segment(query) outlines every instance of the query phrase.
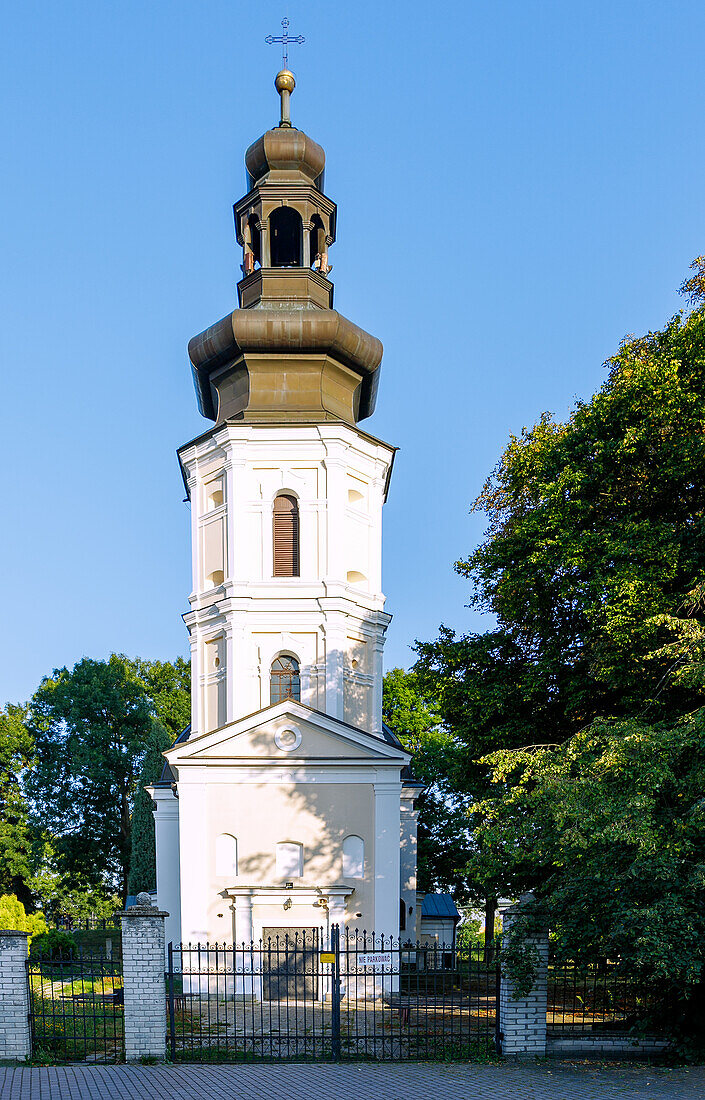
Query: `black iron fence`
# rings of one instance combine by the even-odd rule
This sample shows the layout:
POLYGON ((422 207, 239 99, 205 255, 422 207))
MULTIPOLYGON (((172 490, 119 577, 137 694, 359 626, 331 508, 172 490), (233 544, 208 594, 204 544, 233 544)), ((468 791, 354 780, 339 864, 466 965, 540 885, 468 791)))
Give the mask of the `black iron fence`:
POLYGON ((86 917, 75 917, 68 915, 60 915, 55 918, 53 922, 53 926, 59 929, 70 931, 92 931, 99 930, 110 931, 120 927, 120 917, 114 917, 106 918, 93 915, 86 917))
POLYGON ((107 1062, 122 1061, 124 1056, 122 959, 81 953, 54 953, 47 957, 31 955, 28 961, 28 976, 30 992, 30 1017, 33 1060, 107 1062))
POLYGON ((665 1029, 669 1011, 668 996, 658 985, 640 982, 624 974, 617 961, 605 960, 589 963, 578 963, 550 957, 548 975, 547 1026, 549 1035, 602 1035, 632 1033, 658 1033, 665 1029))
POLYGON ((499 972, 495 953, 478 946, 461 952, 439 944, 402 942, 365 933, 347 933, 334 925, 329 929, 285 930, 260 942, 236 946, 203 944, 169 945, 167 974, 168 1046, 172 1060, 233 1061, 463 1059, 496 1046, 499 972))

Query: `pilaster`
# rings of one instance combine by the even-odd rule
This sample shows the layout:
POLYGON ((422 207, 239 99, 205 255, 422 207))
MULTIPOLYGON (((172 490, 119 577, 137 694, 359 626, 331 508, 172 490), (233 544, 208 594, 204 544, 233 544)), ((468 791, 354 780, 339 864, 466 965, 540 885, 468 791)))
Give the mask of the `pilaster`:
POLYGON ((397 782, 374 782, 375 829, 374 866, 375 885, 374 931, 377 936, 397 937, 399 933, 400 829, 400 798, 401 784, 397 782))

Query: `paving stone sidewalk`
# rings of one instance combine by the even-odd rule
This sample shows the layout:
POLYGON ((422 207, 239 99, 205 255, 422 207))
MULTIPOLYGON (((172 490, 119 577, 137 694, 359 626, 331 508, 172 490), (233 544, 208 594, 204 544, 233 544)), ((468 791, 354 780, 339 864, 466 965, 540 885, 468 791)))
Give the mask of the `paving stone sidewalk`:
POLYGON ((496 1066, 407 1064, 206 1066, 69 1066, 42 1068, 0 1066, 0 1100, 205 1100, 216 1095, 222 1100, 315 1100, 320 1096, 358 1100, 705 1100, 705 1068, 666 1069, 643 1066, 551 1062, 540 1064, 505 1064, 496 1066))

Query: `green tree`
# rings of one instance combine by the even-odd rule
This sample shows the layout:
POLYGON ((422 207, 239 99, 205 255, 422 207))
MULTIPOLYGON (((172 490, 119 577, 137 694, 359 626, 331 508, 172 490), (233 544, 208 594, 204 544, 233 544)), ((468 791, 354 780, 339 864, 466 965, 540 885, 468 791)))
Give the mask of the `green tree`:
POLYGON ((492 882, 502 879, 515 897, 530 889, 535 895, 532 918, 552 928, 559 949, 567 957, 594 960, 606 957, 619 960, 625 973, 654 981, 680 1012, 671 1009, 670 1023, 690 1033, 699 1025, 701 1040, 705 1040, 705 710, 701 709, 671 725, 635 719, 598 719, 560 746, 530 750, 507 750, 490 755, 494 790, 479 808, 481 847, 474 871, 492 882))
POLYGON ((191 686, 190 663, 179 657, 174 662, 148 661, 139 658, 130 662, 135 674, 141 681, 151 701, 157 718, 150 741, 147 746, 136 790, 132 818, 131 858, 128 888, 131 894, 153 889, 156 883, 155 833, 151 799, 144 790, 145 786, 159 779, 165 762, 161 752, 170 746, 189 724, 191 716, 191 686))
POLYGON ((455 807, 466 809, 464 826, 467 837, 464 847, 466 859, 455 868, 459 899, 471 898, 485 907, 485 938, 489 947, 493 941, 497 897, 507 890, 500 877, 493 883, 485 873, 481 880, 475 868, 480 841, 478 809, 470 810, 471 803, 479 804, 488 791, 491 773, 483 757, 497 748, 524 745, 536 727, 540 727, 543 738, 554 735, 556 720, 555 708, 533 662, 528 660, 517 643, 501 630, 458 637, 452 630, 442 626, 435 642, 416 643, 418 658, 414 668, 417 684, 435 698, 446 735, 453 747, 453 753, 442 762, 447 769, 444 787, 453 791, 455 807))
POLYGON ((655 978, 672 991, 685 990, 682 1021, 705 1020, 703 936, 705 886, 705 508, 705 260, 700 257, 682 288, 695 308, 672 319, 661 331, 626 340, 609 365, 607 381, 589 402, 579 403, 565 424, 546 416, 509 444, 474 507, 486 510, 490 524, 482 544, 455 568, 471 582, 473 605, 494 615, 498 627, 487 635, 458 638, 443 629, 437 642, 420 645, 416 670, 425 686, 435 691, 444 722, 467 751, 454 777, 456 786, 477 792, 470 818, 472 841, 468 872, 479 889, 535 894, 532 919, 550 922, 563 953, 585 957, 618 956, 627 972, 655 978))
POLYGON ((163 770, 165 762, 162 752, 172 744, 171 736, 158 721, 154 721, 152 731, 146 747, 135 795, 132 816, 131 854, 128 882, 128 893, 135 895, 141 891, 150 891, 156 888, 156 864, 155 833, 152 800, 143 787, 158 780, 163 770))
MULTIPOLYGON (((511 440, 474 507, 486 510, 490 523, 486 539, 457 569, 472 582, 474 605, 492 613, 533 669, 554 708, 558 737, 565 738, 599 715, 628 717, 647 709, 653 719, 667 719, 698 706, 699 698, 686 684, 667 678, 668 661, 655 659, 667 634, 664 616, 677 615, 685 597, 705 571, 705 313, 701 306, 688 315, 678 314, 660 331, 626 341, 610 363, 608 380, 589 402, 579 403, 566 423, 557 423, 546 414, 532 429, 511 440)), ((539 714, 530 740, 543 742, 543 715, 539 714)))
POLYGON ((179 656, 175 661, 149 661, 138 658, 127 661, 134 673, 141 682, 153 706, 156 717, 170 735, 171 744, 191 722, 191 674, 190 663, 179 656))
POLYGON ((131 850, 131 814, 136 785, 153 729, 153 707, 129 660, 115 654, 107 661, 81 660, 70 671, 64 667, 43 680, 29 704, 28 727, 36 744, 36 765, 29 782, 37 828, 47 831, 57 856, 59 869, 68 875, 70 882, 116 882, 125 900, 131 850))
POLYGON ((46 922, 42 913, 27 914, 23 903, 14 895, 0 895, 0 928, 29 932, 29 943, 34 937, 44 934, 47 930, 46 922))
POLYGON ((23 777, 32 763, 34 756, 34 745, 32 737, 24 724, 25 713, 23 707, 8 705, 0 714, 0 893, 17 896, 24 905, 32 905, 32 893, 28 884, 32 874, 33 854, 33 835, 29 818, 29 809, 23 787, 23 777))
POLYGON ((412 771, 414 779, 423 785, 418 800, 418 886, 421 891, 450 890, 461 900, 467 895, 467 877, 465 872, 468 856, 467 800, 454 787, 450 777, 455 769, 456 744, 441 724, 437 701, 431 693, 423 691, 415 673, 396 668, 385 674, 383 685, 383 718, 405 747, 413 754, 412 771))

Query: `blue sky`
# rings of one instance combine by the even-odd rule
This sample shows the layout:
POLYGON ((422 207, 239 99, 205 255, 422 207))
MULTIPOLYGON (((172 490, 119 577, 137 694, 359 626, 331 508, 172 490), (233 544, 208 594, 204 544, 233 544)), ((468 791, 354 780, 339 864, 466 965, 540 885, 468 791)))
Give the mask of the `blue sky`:
MULTIPOLYGON (((385 353, 377 412, 364 428, 399 446, 385 526, 385 589, 394 619, 388 635, 387 666, 411 664, 413 638, 433 638, 441 621, 462 630, 481 628, 482 618, 467 609, 468 587, 451 568, 483 536, 483 518, 468 511, 508 438, 548 409, 560 416, 602 384, 604 362, 625 335, 657 327, 680 306, 676 290, 694 256, 705 251, 702 43, 705 39, 705 5, 700 2, 501 0, 490 3, 297 3, 288 4, 291 32, 307 36, 290 54, 299 85, 292 100, 293 120, 327 149, 326 190, 339 205, 338 242, 332 252, 337 308, 383 340, 385 353)), ((0 58, 4 168, 0 182, 3 505, 0 701, 25 699, 52 668, 116 651, 155 659, 187 652, 183 613, 189 588, 189 524, 174 448, 207 427, 197 412, 186 351, 188 339, 234 307, 239 257, 233 238, 231 205, 244 191, 243 150, 278 118, 273 81, 281 55, 263 41, 288 10, 268 0, 93 0, 29 1, 6 8, 0 58)))

